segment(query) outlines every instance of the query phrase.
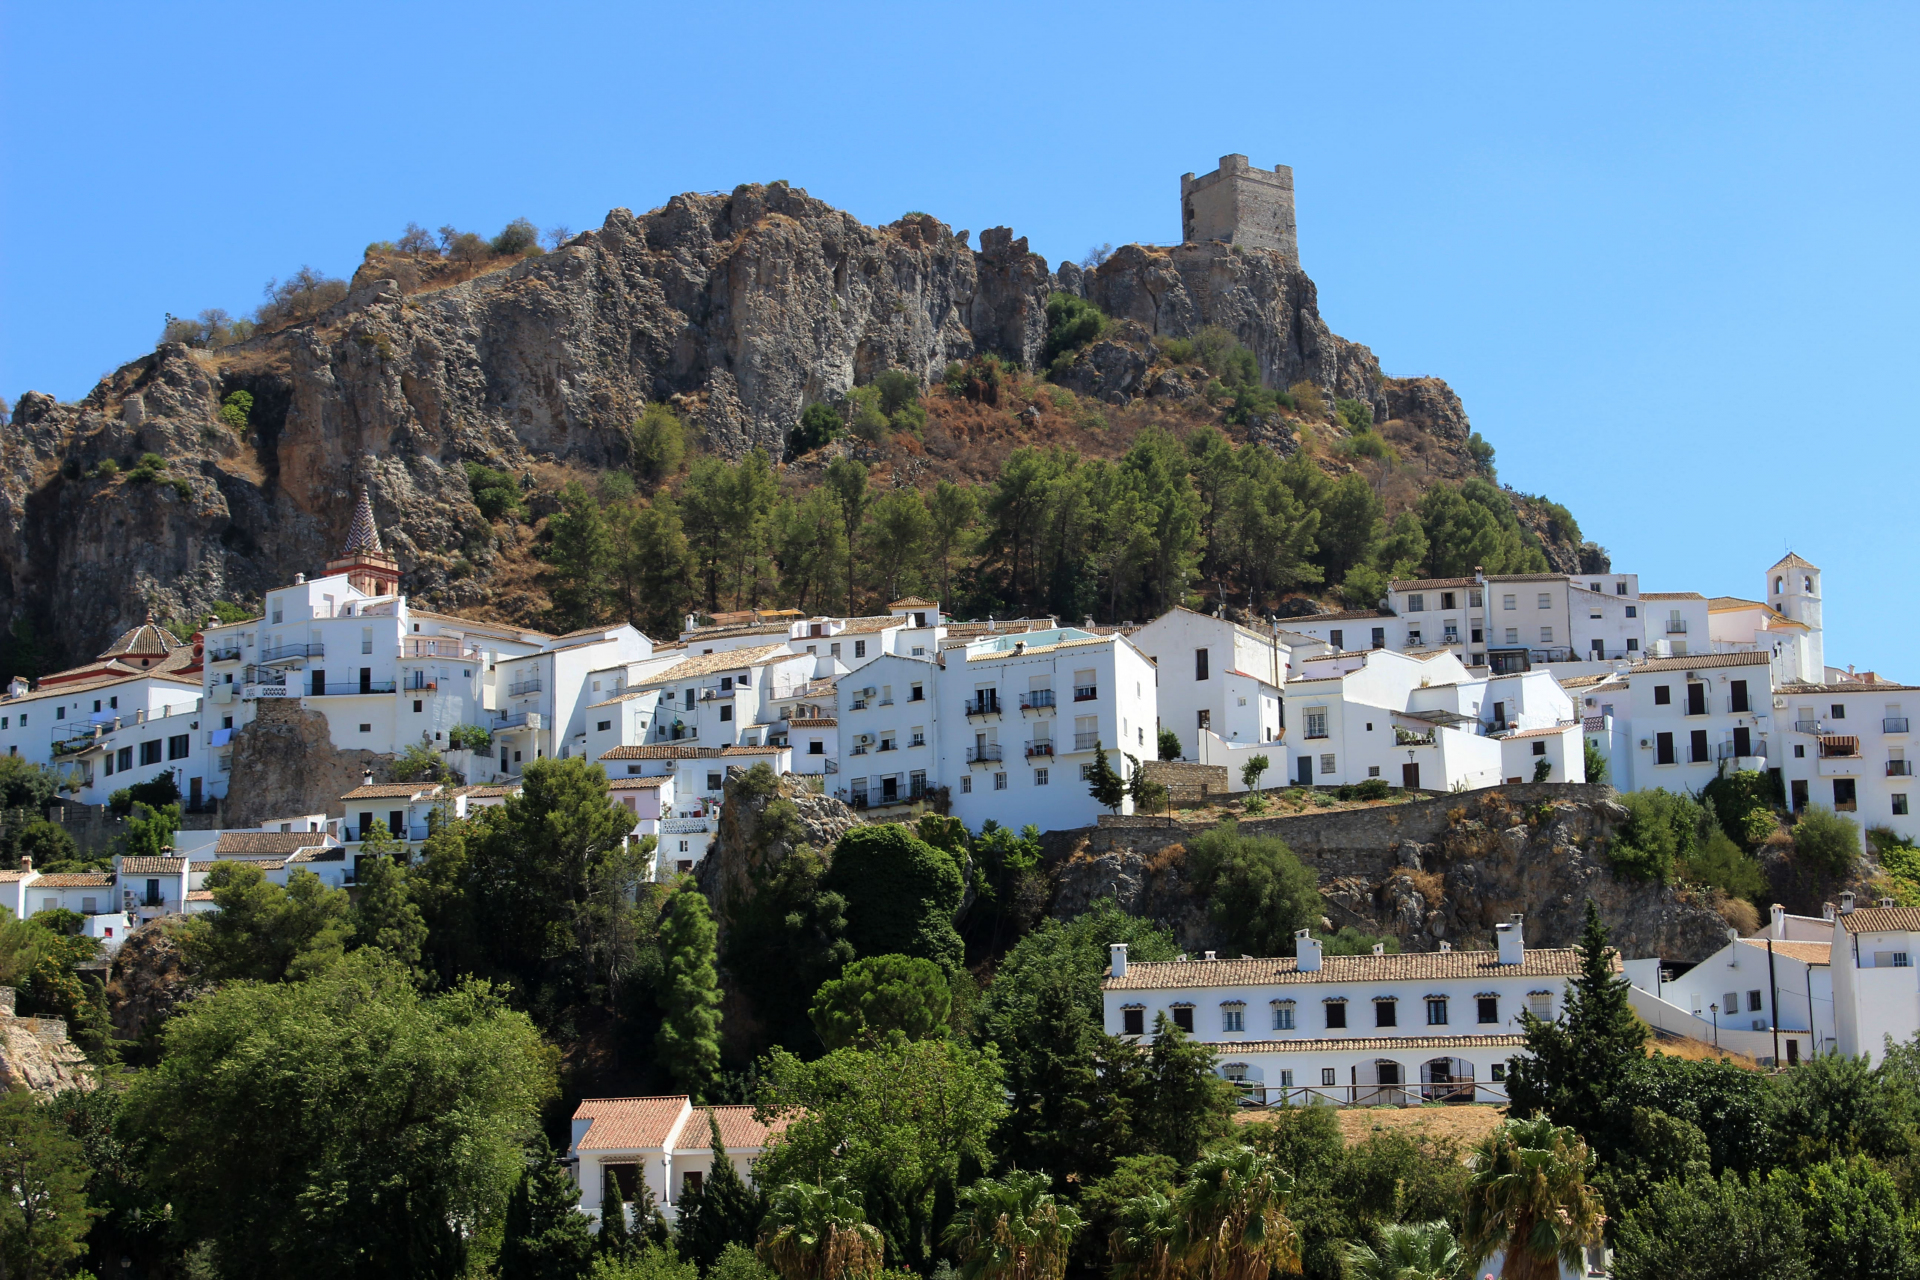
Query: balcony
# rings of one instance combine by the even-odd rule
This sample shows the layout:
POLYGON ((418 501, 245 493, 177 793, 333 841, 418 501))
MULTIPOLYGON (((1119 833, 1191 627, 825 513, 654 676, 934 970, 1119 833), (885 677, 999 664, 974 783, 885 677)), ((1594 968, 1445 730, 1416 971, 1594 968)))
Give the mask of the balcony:
POLYGON ((898 750, 896 742, 892 740, 883 740, 879 745, 878 750, 881 752, 889 752, 898 750))
POLYGON ((839 770, 837 759, 833 758, 826 758, 824 762, 823 774, 837 774, 839 770))
POLYGON ((402 687, 408 692, 431 692, 437 690, 437 681, 430 678, 423 672, 414 672, 407 676, 402 687))
POLYGON ((1097 700, 1097 685, 1074 686, 1074 702, 1097 700))
POLYGON ((260 653, 259 661, 264 664, 272 664, 289 661, 299 661, 311 658, 323 658, 325 653, 324 643, 307 643, 286 645, 270 648, 263 648, 260 653))
POLYGON ((1821 759, 1856 759, 1861 756, 1858 739, 1850 737, 1826 737, 1821 740, 1819 754, 1821 759))
POLYGON ((533 730, 540 729, 542 721, 541 714, 537 712, 524 711, 502 716, 496 716, 489 726, 491 731, 497 733, 522 728, 533 730))
POLYGON ((1025 753, 1028 758, 1039 757, 1050 757, 1054 755, 1054 747, 1052 741, 1033 741, 1026 745, 1025 753))
POLYGON ((305 686, 306 696, 346 696, 380 694, 390 695, 396 691, 396 681, 350 681, 346 682, 326 682, 319 687, 305 686))
POLYGON ((1021 707, 1023 711, 1045 708, 1052 708, 1056 706, 1056 696, 1053 690, 1045 689, 1041 690, 1033 690, 1022 696, 1021 707))
POLYGON ((1909 777, 1913 776, 1912 762, 1907 760, 1891 760, 1886 763, 1885 775, 1889 777, 1909 777))
POLYGON ((249 684, 241 686, 241 700, 253 700, 265 698, 277 698, 299 695, 298 687, 291 691, 284 682, 249 684))
POLYGON ((51 751, 54 756, 79 753, 99 744, 100 740, 110 735, 121 726, 120 719, 85 725, 77 723, 56 725, 51 732, 51 751))
POLYGON ((668 818, 660 821, 660 830, 663 835, 706 834, 712 830, 711 820, 704 817, 684 818, 668 818))
POLYGON ((400 657, 406 658, 441 657, 477 660, 482 656, 479 649, 464 644, 458 639, 440 638, 408 637, 403 640, 400 647, 400 657))
POLYGON ((1075 751, 1091 751, 1095 749, 1099 742, 1100 735, 1096 732, 1076 732, 1075 737, 1075 751))
POLYGON ((536 676, 529 679, 525 679, 510 684, 507 692, 509 697, 514 697, 541 692, 543 688, 542 677, 536 676))
POLYGON ((1883 719, 1883 733, 1890 734, 1905 734, 1909 732, 1909 720, 1905 717, 1887 717, 1883 719))
POLYGON ((967 748, 966 759, 969 764, 997 762, 1001 761, 1003 757, 1001 746, 996 743, 967 748))
POLYGON ((1683 619, 1668 619, 1665 624, 1665 633, 1669 635, 1688 633, 1688 623, 1683 619))
POLYGON ((1819 720, 1797 720, 1793 722, 1793 731, 1808 734, 1817 734, 1823 731, 1819 720))
POLYGON ((206 660, 210 662, 216 662, 239 661, 242 656, 242 648, 238 643, 228 642, 209 649, 206 655, 206 660))
POLYGON ((1750 742, 1744 750, 1739 749, 1738 744, 1729 741, 1716 744, 1715 751, 1715 760, 1722 760, 1749 758, 1765 759, 1767 755, 1767 744, 1763 741, 1755 740, 1750 742))
POLYGON ((990 691, 983 691, 973 700, 963 704, 968 717, 979 715, 998 715, 1001 711, 998 703, 997 694, 990 691))
POLYGON ((851 747, 850 752, 851 756, 864 756, 870 753, 867 745, 857 743, 851 747))
POLYGON ((1407 747, 1430 746, 1435 744, 1434 732, 1430 730, 1424 734, 1418 733, 1396 726, 1394 730, 1396 747, 1407 747))

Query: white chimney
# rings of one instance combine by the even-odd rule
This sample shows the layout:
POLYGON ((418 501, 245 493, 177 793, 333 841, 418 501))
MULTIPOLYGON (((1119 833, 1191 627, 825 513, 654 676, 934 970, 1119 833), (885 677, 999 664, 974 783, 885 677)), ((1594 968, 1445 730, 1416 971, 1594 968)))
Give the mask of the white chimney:
POLYGON ((1125 977, 1127 970, 1127 957, 1128 943, 1121 942, 1110 944, 1111 961, 1111 976, 1115 978, 1125 977))
POLYGON ((1452 951, 1452 944, 1448 941, 1441 941, 1439 944, 1439 951, 1444 953, 1452 951))
POLYGON ((1208 950, 1204 952, 1204 959, 1208 961, 1214 961, 1217 957, 1215 950, 1208 950))
POLYGON ((303 585, 306 581, 306 577, 304 573, 297 573, 293 576, 295 585, 303 585))
POLYGON ((15 677, 8 683, 8 697, 20 697, 29 692, 29 683, 25 678, 15 677))
POLYGON ((1495 930, 1500 965, 1519 965, 1524 962, 1523 915, 1515 912, 1510 923, 1497 924, 1495 930))
POLYGON ((363 785, 368 786, 372 786, 374 781, 372 769, 368 768, 363 774, 363 785))
POLYGON ((1849 914, 1855 910, 1855 895, 1853 891, 1849 890, 1841 893, 1839 910, 1842 915, 1849 914))
POLYGON ((1310 930, 1302 929, 1296 932, 1297 970, 1305 972, 1316 972, 1322 969, 1322 947, 1320 942, 1312 937, 1310 930))
POLYGON ((1834 920, 1835 916, 1835 907, 1832 902, 1822 903, 1822 913, 1823 919, 1830 922, 1834 920))
POLYGON ((1876 906, 1883 908, 1890 908, 1895 906, 1895 899, 1891 897, 1882 897, 1876 900, 1876 906))
POLYGON ((1777 940, 1786 938, 1785 911, 1783 904, 1776 903, 1771 905, 1770 911, 1771 925, 1771 936, 1777 940))

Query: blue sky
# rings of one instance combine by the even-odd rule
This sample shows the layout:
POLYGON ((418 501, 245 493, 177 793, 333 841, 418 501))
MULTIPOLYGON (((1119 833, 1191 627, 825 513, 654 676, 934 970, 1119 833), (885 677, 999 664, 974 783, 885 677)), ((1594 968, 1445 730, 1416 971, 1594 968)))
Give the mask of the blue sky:
POLYGON ((964 229, 1008 224, 1056 263, 1101 242, 1168 242, 1178 235, 1178 175, 1234 151, 1295 168, 1302 256, 1335 331, 1372 347, 1389 373, 1444 376, 1497 452, 1503 480, 1563 501, 1646 589, 1757 595, 1763 571, 1790 545, 1825 569, 1829 659, 1919 682, 1920 591, 1892 590, 1888 561, 1908 553, 1917 470, 1916 194, 1920 10, 1910 5, 838 5, 44 5, 5 0, 0 18, 0 395, 36 388, 69 399, 153 342, 166 311, 251 310, 265 282, 305 263, 341 275, 410 220, 493 232, 515 215, 584 229, 617 205, 644 211, 676 193, 784 178, 874 223, 920 208, 964 229))

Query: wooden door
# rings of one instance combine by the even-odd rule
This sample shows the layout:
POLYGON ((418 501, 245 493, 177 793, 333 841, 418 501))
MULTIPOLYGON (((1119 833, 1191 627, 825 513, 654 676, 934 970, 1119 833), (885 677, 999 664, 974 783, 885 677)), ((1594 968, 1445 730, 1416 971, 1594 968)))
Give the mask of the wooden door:
POLYGON ((1409 762, 1402 766, 1403 787, 1410 790, 1420 788, 1420 765, 1416 762, 1409 762))

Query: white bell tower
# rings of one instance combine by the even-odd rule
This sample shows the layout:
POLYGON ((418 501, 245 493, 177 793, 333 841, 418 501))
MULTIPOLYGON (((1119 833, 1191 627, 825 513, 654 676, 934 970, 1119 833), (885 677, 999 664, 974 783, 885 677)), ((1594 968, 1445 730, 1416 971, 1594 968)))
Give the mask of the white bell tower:
POLYGON ((1789 553, 1768 570, 1766 602, 1782 616, 1807 628, 1802 645, 1802 678, 1816 683, 1825 680, 1824 650, 1822 636, 1821 570, 1795 553, 1789 553))

